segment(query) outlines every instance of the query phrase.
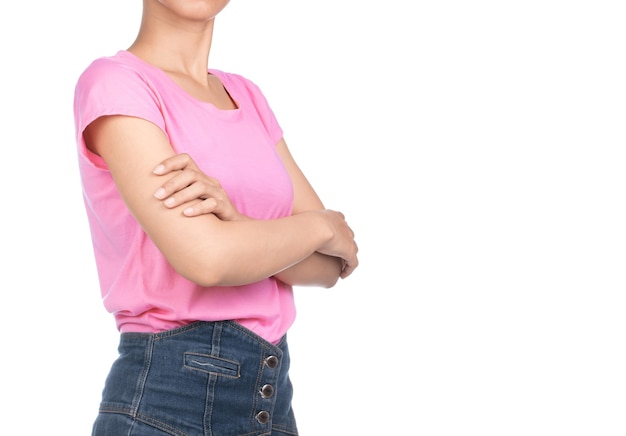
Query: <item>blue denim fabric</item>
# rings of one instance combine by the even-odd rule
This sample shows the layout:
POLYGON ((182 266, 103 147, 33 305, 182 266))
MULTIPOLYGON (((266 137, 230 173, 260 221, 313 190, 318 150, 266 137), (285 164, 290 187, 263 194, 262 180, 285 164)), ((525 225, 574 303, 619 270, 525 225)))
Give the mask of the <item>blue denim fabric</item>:
POLYGON ((298 434, 294 414, 291 406, 292 388, 288 373, 290 363, 286 336, 276 346, 236 323, 226 322, 199 322, 158 334, 136 333, 121 333, 118 359, 114 362, 105 384, 99 413, 93 427, 93 436, 151 436, 164 435, 187 436, 258 436, 265 435, 282 436, 298 434))

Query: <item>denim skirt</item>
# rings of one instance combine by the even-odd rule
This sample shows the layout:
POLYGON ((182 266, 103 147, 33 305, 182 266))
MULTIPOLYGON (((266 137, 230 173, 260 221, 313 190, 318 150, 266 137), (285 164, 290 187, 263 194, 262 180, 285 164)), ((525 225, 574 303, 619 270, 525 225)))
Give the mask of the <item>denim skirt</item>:
POLYGON ((115 361, 106 380, 99 412, 93 426, 92 436, 152 436, 163 435, 186 436, 253 436, 270 435, 281 436, 298 434, 294 414, 291 406, 292 388, 288 373, 290 362, 286 336, 276 346, 233 321, 197 322, 183 327, 159 333, 124 333, 120 335, 119 356, 115 361))

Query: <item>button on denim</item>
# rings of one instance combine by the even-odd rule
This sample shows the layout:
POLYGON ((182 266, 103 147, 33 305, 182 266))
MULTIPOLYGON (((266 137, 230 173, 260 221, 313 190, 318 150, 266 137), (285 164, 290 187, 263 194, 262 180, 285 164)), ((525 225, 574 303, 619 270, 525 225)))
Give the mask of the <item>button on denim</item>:
POLYGON ((119 356, 113 364, 105 384, 99 413, 94 423, 92 436, 154 436, 163 435, 186 436, 257 436, 265 435, 282 436, 298 434, 292 406, 292 388, 288 373, 290 363, 286 336, 275 346, 237 323, 226 321, 221 322, 198 322, 176 329, 156 334, 140 333, 124 333, 120 335, 119 356))

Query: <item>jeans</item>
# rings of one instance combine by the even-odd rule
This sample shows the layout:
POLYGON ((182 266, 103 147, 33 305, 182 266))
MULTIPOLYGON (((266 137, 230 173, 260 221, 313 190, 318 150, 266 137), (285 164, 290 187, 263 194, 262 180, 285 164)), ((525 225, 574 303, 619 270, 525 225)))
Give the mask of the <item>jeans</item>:
POLYGON ((291 404, 292 388, 288 373, 290 362, 286 336, 275 346, 234 321, 199 322, 161 333, 122 333, 120 337, 119 356, 113 364, 105 383, 99 413, 94 423, 92 436, 153 436, 164 435, 187 436, 255 436, 267 435, 282 436, 298 434, 291 404))

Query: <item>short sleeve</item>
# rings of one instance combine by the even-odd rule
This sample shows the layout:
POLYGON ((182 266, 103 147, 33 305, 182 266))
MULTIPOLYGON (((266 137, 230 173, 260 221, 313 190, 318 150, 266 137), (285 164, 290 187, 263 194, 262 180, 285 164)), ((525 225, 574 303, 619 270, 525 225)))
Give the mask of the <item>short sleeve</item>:
POLYGON ((74 102, 74 115, 77 140, 81 143, 84 130, 89 124, 101 116, 118 115, 132 116, 148 120, 164 130, 165 126, 160 107, 158 96, 139 72, 127 66, 109 58, 102 58, 93 62, 80 76, 75 87, 74 102))

